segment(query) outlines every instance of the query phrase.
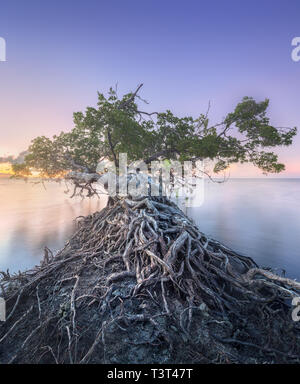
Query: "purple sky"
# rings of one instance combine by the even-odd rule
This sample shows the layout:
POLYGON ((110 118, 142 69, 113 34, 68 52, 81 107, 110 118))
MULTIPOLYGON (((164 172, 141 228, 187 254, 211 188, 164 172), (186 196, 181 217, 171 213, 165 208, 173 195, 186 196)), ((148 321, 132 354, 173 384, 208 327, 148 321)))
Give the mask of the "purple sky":
MULTIPOLYGON (((292 0, 286 1, 266 0, 246 2, 229 0, 223 1, 155 1, 96 1, 92 0, 70 1, 11 0, 1 4, 0 13, 0 36, 7 40, 7 62, 0 62, 0 126, 1 132, 0 155, 15 154, 25 149, 33 137, 44 134, 49 136, 72 127, 72 113, 96 103, 96 90, 104 91, 118 83, 120 93, 134 89, 139 82, 144 83, 142 96, 151 102, 149 109, 154 110, 170 109, 180 115, 191 114, 195 116, 205 110, 210 99, 212 121, 218 121, 228 113, 243 96, 252 96, 259 99, 271 98, 270 113, 275 126, 300 126, 299 92, 300 88, 300 64, 291 60, 291 42, 294 36, 300 36, 300 2, 292 0)), ((280 158, 288 167, 283 177, 300 177, 300 134, 292 147, 279 150, 280 158)), ((231 171, 233 176, 258 176, 260 172, 247 167, 231 171)))

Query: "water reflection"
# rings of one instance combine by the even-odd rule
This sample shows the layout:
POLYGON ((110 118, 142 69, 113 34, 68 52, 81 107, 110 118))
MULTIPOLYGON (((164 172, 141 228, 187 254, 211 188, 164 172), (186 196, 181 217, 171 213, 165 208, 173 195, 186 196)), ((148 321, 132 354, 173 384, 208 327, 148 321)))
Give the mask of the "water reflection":
POLYGON ((75 218, 81 215, 86 215, 102 208, 106 202, 105 198, 100 199, 96 198, 83 200, 79 198, 71 199, 64 193, 65 187, 56 183, 48 183, 45 190, 41 184, 37 185, 20 181, 11 180, 6 178, 0 178, 0 203, 1 211, 0 234, 0 269, 3 270, 9 268, 11 272, 30 268, 39 263, 45 246, 55 251, 60 249, 73 232, 75 228, 75 218))
POLYGON ((188 214, 198 224, 202 231, 223 242, 232 248, 252 257, 261 265, 280 269, 285 268, 289 276, 300 280, 300 179, 232 179, 224 184, 207 184, 205 190, 205 201, 202 207, 187 209, 188 214))

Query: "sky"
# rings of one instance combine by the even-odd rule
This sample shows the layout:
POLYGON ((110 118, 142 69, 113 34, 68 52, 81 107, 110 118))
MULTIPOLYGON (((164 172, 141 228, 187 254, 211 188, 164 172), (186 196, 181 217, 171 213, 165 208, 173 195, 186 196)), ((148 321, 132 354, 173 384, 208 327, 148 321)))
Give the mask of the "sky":
MULTIPOLYGON (((198 1, 156 0, 147 1, 57 0, 48 1, 32 0, 12 0, 0 2, 0 36, 6 40, 7 61, 0 64, 0 156, 17 154, 27 148, 33 138, 39 135, 51 136, 60 132, 69 130, 73 127, 72 113, 96 104, 98 91, 104 92, 117 84, 119 94, 133 90, 140 82, 145 83, 141 96, 149 101, 148 110, 161 111, 168 109, 181 116, 188 115, 196 116, 206 111, 210 100, 211 106, 210 115, 212 122, 219 122, 245 96, 251 96, 259 100, 270 98, 269 115, 274 126, 300 126, 299 94, 300 90, 300 62, 295 62, 291 59, 292 39, 300 34, 300 1, 258 0, 247 1, 223 0, 198 1)), ((280 160, 286 164, 286 170, 280 177, 300 177, 300 133, 291 147, 279 149, 280 160)), ((231 176, 242 177, 256 177, 261 175, 260 171, 248 166, 231 168, 231 176)))

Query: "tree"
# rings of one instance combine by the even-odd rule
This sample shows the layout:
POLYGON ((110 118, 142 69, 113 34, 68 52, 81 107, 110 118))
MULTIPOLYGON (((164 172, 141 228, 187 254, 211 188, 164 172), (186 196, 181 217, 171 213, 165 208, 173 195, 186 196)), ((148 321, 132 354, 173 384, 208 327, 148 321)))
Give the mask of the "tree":
POLYGON ((220 124, 209 125, 208 111, 196 118, 175 116, 171 111, 147 113, 139 108, 138 102, 143 101, 138 94, 143 84, 140 84, 135 91, 118 98, 116 91, 111 88, 107 97, 99 92, 97 107, 88 107, 84 113, 80 112, 74 113, 74 128, 69 132, 62 132, 51 139, 43 136, 34 139, 29 148, 23 164, 12 167, 17 176, 28 176, 32 170, 39 171, 42 177, 53 178, 64 177, 74 183, 76 189, 87 190, 89 197, 95 193, 93 185, 100 177, 96 171, 99 161, 105 159, 113 161, 118 170, 118 153, 126 152, 129 161, 144 160, 147 165, 153 160, 166 159, 183 161, 188 160, 192 161, 208 159, 214 162, 213 172, 218 173, 226 169, 233 163, 252 163, 266 173, 277 173, 284 170, 284 164, 278 163, 278 156, 271 150, 276 147, 291 145, 298 128, 277 128, 271 125, 267 112, 269 99, 257 103, 252 97, 245 97, 220 124))
MULTIPOLYGON (((2 272, 0 282, 9 314, 5 323, 0 326, 0 359, 10 363, 95 363, 136 362, 138 355, 142 362, 178 362, 299 363, 300 349, 300 328, 292 318, 289 302, 300 295, 300 283, 261 268, 250 258, 239 254, 205 235, 171 200, 161 196, 148 196, 142 199, 124 198, 108 199, 108 205, 99 212, 80 218, 77 230, 62 250, 55 255, 46 247, 44 261, 34 270, 11 276, 8 272, 2 272)), ((276 154, 264 149, 292 143, 296 130, 272 127, 266 114, 268 100, 258 103, 251 98, 244 98, 221 124, 210 126, 207 112, 196 119, 190 117, 178 118, 170 112, 149 114, 140 110, 137 103, 139 86, 136 91, 119 99, 112 89, 107 99, 99 93, 97 107, 74 115, 75 126, 73 130, 53 138, 39 137, 33 140, 24 162, 15 169, 21 176, 33 169, 50 178, 64 177, 73 181, 76 188, 87 189, 89 195, 94 194, 93 183, 101 177, 96 171, 99 159, 110 159, 118 169, 118 153, 126 152, 130 161, 142 159, 147 163, 159 159, 190 160, 209 159, 215 162, 214 171, 219 172, 235 162, 251 162, 266 172, 281 172, 285 167, 278 162, 276 154)))

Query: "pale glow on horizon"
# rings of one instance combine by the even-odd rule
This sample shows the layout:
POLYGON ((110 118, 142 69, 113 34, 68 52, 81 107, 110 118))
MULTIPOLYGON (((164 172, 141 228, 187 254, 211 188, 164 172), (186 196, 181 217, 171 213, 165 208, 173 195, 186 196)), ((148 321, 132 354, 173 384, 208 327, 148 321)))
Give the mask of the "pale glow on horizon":
MULTIPOLYGON (((12 167, 13 166, 9 163, 7 162, 5 163, 0 163, 0 176, 2 175, 13 176, 14 174, 12 167)), ((25 177, 28 178, 40 178, 40 172, 32 170, 31 171, 31 175, 25 177)))
POLYGON ((0 163, 0 174, 4 174, 11 175, 13 174, 12 167, 10 163, 0 163))

